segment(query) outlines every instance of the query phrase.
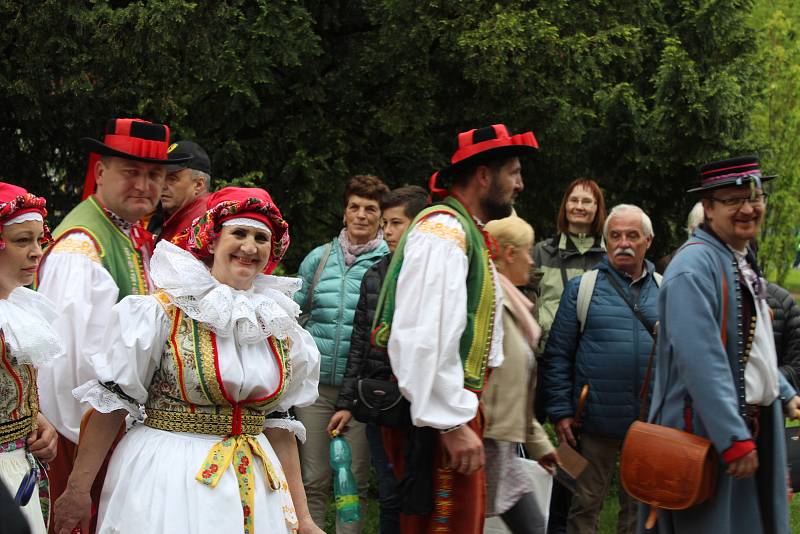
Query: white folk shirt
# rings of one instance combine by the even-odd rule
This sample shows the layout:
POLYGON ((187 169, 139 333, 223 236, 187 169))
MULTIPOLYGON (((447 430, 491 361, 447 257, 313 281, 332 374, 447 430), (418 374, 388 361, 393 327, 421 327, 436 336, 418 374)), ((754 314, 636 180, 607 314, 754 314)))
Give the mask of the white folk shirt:
MULTIPOLYGON (((388 347, 390 362, 402 393, 411 402, 411 418, 414 425, 444 429, 468 422, 475 417, 478 407, 478 396, 463 387, 464 375, 459 349, 460 340, 467 322, 467 279, 466 233, 456 218, 447 214, 434 214, 421 221, 410 231, 405 244, 403 262, 396 287, 395 308, 388 347)), ((502 291, 495 271, 495 301, 494 331, 488 364, 490 368, 502 365, 502 291)))
MULTIPOLYGON (((771 405, 779 395, 777 356, 774 339, 771 316, 767 302, 757 295, 748 276, 743 276, 748 289, 752 295, 756 310, 756 320, 755 331, 748 361, 745 368, 745 397, 748 404, 767 406, 771 405)), ((746 261, 741 252, 733 251, 742 269, 742 263, 746 261)), ((743 335, 747 336, 749 331, 749 325, 745 325, 747 329, 743 335)))
MULTIPOLYGON (((118 300, 119 288, 109 272, 103 266, 94 243, 86 233, 75 232, 60 240, 48 255, 40 270, 38 291, 53 300, 58 317, 53 323, 53 327, 63 341, 66 356, 58 359, 50 366, 38 372, 38 383, 41 411, 62 435, 77 444, 81 419, 85 410, 73 396, 72 390, 95 377, 89 357, 101 348, 111 309, 118 300)), ((149 287, 149 258, 142 260, 149 287)), ((126 235, 130 235, 130 230, 121 229, 126 235)))

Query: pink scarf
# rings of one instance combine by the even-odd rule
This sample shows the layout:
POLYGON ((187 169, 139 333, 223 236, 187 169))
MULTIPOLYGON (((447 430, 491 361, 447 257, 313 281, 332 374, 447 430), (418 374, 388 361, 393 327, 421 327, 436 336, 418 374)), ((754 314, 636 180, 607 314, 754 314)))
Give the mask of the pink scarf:
POLYGON ((541 328, 532 315, 534 304, 520 291, 515 286, 506 276, 498 272, 500 284, 503 290, 506 302, 515 321, 522 331, 524 337, 528 342, 531 348, 535 348, 537 345, 541 336, 541 328))
POLYGON ((376 237, 372 240, 364 244, 352 244, 349 239, 346 228, 342 228, 338 239, 344 255, 345 263, 348 267, 355 262, 358 256, 366 252, 369 252, 377 248, 383 241, 383 233, 382 229, 378 229, 376 237))

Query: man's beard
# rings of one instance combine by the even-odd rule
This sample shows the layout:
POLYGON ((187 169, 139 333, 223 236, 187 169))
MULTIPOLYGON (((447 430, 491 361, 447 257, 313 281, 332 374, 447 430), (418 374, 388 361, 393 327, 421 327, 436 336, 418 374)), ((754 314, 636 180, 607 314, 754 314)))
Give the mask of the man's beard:
POLYGON ((502 194, 497 185, 496 179, 493 181, 487 196, 481 200, 481 205, 487 217, 487 222, 493 220, 501 219, 510 216, 513 212, 513 198, 509 201, 502 201, 500 197, 502 194))

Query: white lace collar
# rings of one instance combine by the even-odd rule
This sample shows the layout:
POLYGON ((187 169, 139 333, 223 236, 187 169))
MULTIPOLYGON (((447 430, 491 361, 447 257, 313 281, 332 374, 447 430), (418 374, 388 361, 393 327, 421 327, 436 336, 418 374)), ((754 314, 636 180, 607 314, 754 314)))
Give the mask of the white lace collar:
POLYGON ((18 287, 12 291, 7 299, 0 299, 0 326, 11 356, 17 364, 30 363, 38 367, 47 365, 63 353, 63 347, 59 338, 51 327, 51 323, 57 316, 54 304, 45 296, 24 287, 18 287))
POLYGON ((234 336, 239 343, 254 343, 272 336, 283 340, 299 327, 297 320, 301 308, 292 300, 292 295, 301 288, 302 280, 295 278, 261 275, 257 276, 250 290, 238 290, 216 280, 205 265, 188 252, 170 242, 162 240, 157 244, 150 263, 150 275, 156 287, 164 291, 173 303, 190 317, 205 324, 218 335, 225 337, 234 336))

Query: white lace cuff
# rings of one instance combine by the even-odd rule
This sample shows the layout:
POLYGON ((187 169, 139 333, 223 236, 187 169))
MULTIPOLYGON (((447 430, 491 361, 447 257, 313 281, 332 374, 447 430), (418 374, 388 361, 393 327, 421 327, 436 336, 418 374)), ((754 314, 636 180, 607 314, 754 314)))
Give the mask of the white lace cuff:
POLYGON ((267 418, 264 425, 264 429, 271 428, 278 428, 290 431, 295 434, 295 436, 301 443, 305 443, 306 439, 306 428, 299 420, 292 418, 267 418))
POLYGON ((102 413, 110 413, 117 410, 125 410, 132 417, 139 422, 143 422, 143 418, 139 405, 131 401, 120 396, 120 394, 107 387, 96 380, 91 380, 76 388, 72 391, 74 397, 82 403, 89 403, 93 408, 102 413))

